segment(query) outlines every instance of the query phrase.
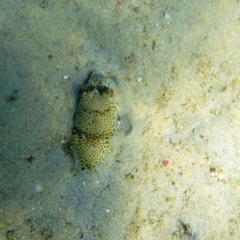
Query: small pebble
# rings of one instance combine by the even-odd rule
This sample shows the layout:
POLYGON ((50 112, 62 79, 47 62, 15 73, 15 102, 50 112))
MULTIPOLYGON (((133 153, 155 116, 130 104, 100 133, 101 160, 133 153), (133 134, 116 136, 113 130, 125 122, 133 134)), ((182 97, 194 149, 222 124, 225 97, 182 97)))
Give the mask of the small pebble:
POLYGON ((36 193, 37 192, 42 192, 42 186, 38 184, 36 184, 34 189, 36 193))
POLYGON ((63 76, 64 80, 67 80, 71 77, 69 75, 65 75, 63 76))
POLYGON ((165 19, 170 19, 170 14, 169 13, 165 13, 165 19))
POLYGON ((169 164, 169 160, 163 160, 162 162, 163 166, 168 166, 169 164))

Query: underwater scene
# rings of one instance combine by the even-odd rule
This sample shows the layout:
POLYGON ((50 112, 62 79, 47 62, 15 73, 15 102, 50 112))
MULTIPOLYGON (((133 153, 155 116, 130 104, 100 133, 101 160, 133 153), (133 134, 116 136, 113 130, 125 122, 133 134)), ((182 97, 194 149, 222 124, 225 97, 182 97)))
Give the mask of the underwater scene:
POLYGON ((240 0, 217 1, 213 0, 48 0, 29 1, 2 0, 0 11, 0 226, 0 240, 203 240, 240 239, 240 40, 240 0))

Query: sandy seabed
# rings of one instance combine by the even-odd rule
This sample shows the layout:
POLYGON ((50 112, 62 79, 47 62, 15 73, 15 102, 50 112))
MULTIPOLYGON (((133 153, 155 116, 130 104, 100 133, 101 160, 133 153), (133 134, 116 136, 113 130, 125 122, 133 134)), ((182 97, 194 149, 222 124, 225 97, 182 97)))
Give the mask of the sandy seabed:
POLYGON ((0 240, 56 239, 95 240, 152 240, 167 239, 197 240, 240 239, 239 203, 240 199, 240 100, 240 3, 236 0, 221 1, 207 0, 197 1, 125 0, 119 5, 117 1, 69 0, 12 1, 1 1, 0 16, 0 178, 0 240), (73 171, 73 161, 63 152, 63 145, 69 139, 80 86, 85 82, 90 72, 95 70, 103 71, 118 81, 115 96, 118 102, 119 120, 117 129, 112 142, 112 151, 104 162, 91 172, 84 170, 73 171), (168 160, 169 164, 164 167, 163 160, 168 160), (131 127, 131 132, 126 130, 126 125, 131 127))

